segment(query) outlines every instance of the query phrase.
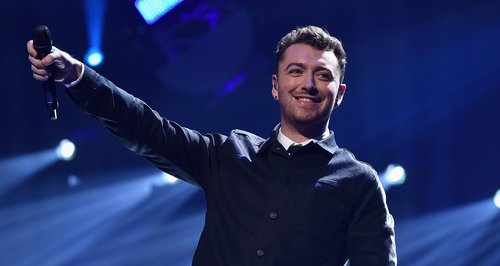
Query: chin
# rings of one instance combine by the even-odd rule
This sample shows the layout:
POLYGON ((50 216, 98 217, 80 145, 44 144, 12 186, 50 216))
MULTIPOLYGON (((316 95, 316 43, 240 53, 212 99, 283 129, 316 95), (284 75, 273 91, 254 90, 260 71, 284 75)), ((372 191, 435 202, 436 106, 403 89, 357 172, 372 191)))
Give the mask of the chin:
POLYGON ((295 125, 303 127, 304 126, 317 126, 328 122, 330 113, 326 112, 322 112, 319 109, 313 110, 295 109, 293 110, 282 110, 282 121, 287 122, 291 125, 295 125))
POLYGON ((314 112, 298 112, 294 114, 293 118, 298 122, 309 123, 314 122, 318 122, 322 120, 324 120, 324 115, 320 114, 322 113, 314 112))
POLYGON ((302 116, 300 117, 294 117, 293 122, 294 120, 295 124, 303 126, 311 125, 316 125, 320 124, 326 120, 322 117, 314 116, 302 116))

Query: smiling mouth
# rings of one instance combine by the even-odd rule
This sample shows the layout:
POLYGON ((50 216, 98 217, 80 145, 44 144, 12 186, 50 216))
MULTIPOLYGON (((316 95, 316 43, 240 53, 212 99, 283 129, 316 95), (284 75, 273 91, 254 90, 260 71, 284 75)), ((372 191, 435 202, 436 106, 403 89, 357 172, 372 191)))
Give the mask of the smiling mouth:
POLYGON ((295 100, 296 98, 299 102, 310 103, 318 103, 322 101, 319 99, 314 99, 303 97, 295 97, 295 100))

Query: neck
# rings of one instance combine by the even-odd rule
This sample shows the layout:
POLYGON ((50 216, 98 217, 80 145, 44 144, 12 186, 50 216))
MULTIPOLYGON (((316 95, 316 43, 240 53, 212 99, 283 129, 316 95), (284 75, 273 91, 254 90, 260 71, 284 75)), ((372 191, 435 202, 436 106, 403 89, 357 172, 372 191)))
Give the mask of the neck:
POLYGON ((287 123, 281 123, 281 131, 283 135, 284 135, 296 143, 300 143, 310 139, 316 138, 323 135, 323 133, 327 130, 328 126, 328 120, 326 123, 317 126, 305 125, 303 126, 291 125, 287 123))

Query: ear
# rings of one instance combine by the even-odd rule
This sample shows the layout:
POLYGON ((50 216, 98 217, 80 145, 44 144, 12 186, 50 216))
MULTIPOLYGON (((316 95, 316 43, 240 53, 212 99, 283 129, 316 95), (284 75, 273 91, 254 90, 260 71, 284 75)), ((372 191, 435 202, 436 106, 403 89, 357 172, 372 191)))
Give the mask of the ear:
POLYGON ((275 100, 278 100, 278 79, 276 74, 273 74, 272 77, 272 95, 275 100))
POLYGON ((337 96, 335 102, 334 107, 338 107, 341 103, 347 87, 346 84, 340 84, 339 87, 337 94, 337 96))

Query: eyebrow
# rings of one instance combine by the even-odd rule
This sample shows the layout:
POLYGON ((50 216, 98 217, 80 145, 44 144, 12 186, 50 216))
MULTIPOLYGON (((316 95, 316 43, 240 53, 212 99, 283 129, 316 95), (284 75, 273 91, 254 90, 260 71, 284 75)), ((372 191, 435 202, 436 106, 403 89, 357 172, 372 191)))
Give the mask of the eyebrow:
POLYGON ((301 68, 305 68, 305 65, 302 63, 291 63, 284 69, 287 70, 291 67, 294 66, 296 66, 301 68))
MULTIPOLYGON (((306 68, 305 64, 301 63, 291 62, 285 69, 285 71, 289 69, 289 68, 295 66, 304 69, 306 68)), ((316 72, 324 70, 328 71, 329 73, 333 75, 332 71, 328 68, 321 66, 319 66, 314 69, 315 73, 316 72)))

